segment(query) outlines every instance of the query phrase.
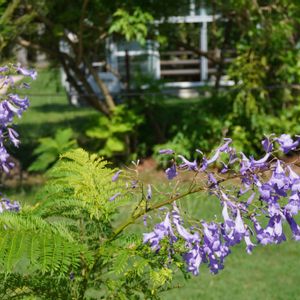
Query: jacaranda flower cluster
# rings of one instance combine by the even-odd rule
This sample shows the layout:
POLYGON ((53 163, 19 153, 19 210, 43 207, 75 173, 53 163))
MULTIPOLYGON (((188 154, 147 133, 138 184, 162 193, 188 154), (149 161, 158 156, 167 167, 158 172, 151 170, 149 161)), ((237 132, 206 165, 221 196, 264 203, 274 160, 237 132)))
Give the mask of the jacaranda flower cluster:
POLYGON ((163 221, 155 226, 152 232, 144 234, 144 243, 149 244, 153 251, 159 252, 163 241, 167 239, 170 250, 170 254, 179 241, 183 242, 185 250, 182 255, 187 267, 187 271, 195 275, 199 275, 199 268, 201 264, 207 264, 211 272, 215 274, 224 268, 224 260, 231 252, 231 247, 242 242, 245 243, 247 253, 251 254, 255 245, 279 244, 287 239, 283 230, 283 223, 288 222, 294 240, 300 240, 300 227, 295 220, 300 208, 300 177, 297 173, 294 165, 283 161, 276 157, 276 153, 286 154, 297 149, 300 143, 300 137, 292 138, 288 133, 277 137, 273 134, 262 140, 262 145, 265 152, 262 158, 247 157, 244 153, 238 153, 232 145, 231 139, 225 139, 223 144, 215 150, 211 157, 206 157, 200 150, 196 151, 201 155, 199 160, 190 161, 181 155, 176 155, 172 149, 164 149, 159 152, 163 155, 171 155, 171 165, 165 172, 168 180, 176 180, 181 170, 192 173, 195 183, 190 191, 190 195, 199 191, 207 191, 218 199, 221 205, 221 222, 199 220, 198 225, 190 227, 185 224, 174 200, 172 210, 166 213, 163 221), (197 176, 202 180, 196 181, 197 176))
MULTIPOLYGON (((15 75, 20 75, 23 77, 30 77, 31 79, 35 79, 37 75, 36 71, 24 69, 19 65, 12 65, 8 66, 0 67, 0 139, 0 170, 3 172, 8 173, 14 165, 12 161, 9 158, 10 156, 6 148, 6 143, 11 143, 17 148, 20 142, 19 135, 15 129, 13 123, 16 116, 20 118, 25 110, 29 107, 29 101, 27 97, 21 97, 15 93, 16 88, 29 88, 28 84, 22 80, 21 85, 14 81, 15 75)), ((12 205, 9 200, 4 197, 0 202, 0 213, 4 210, 9 210, 18 211, 20 207, 16 201, 12 205)))

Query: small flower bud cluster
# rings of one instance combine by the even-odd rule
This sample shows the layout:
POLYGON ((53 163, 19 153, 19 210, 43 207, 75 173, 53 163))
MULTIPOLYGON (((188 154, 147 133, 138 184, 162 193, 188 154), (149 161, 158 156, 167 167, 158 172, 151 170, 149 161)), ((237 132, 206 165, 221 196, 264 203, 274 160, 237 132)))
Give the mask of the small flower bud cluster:
POLYGON ((181 163, 177 164, 175 153, 169 149, 159 152, 165 155, 173 155, 172 166, 166 170, 166 175, 169 180, 174 180, 182 169, 206 178, 205 188, 194 187, 191 193, 207 190, 219 199, 222 209, 222 220, 218 222, 209 222, 201 220, 198 222, 199 226, 194 226, 192 230, 184 227, 178 208, 174 203, 172 213, 168 212, 164 221, 156 225, 152 232, 144 234, 144 243, 148 243, 154 251, 159 251, 162 239, 169 239, 171 246, 180 239, 184 241, 185 247, 183 258, 187 266, 187 271, 195 275, 199 275, 199 268, 201 264, 207 264, 211 272, 215 274, 224 267, 224 258, 231 253, 231 247, 244 241, 247 253, 251 254, 255 245, 251 240, 256 239, 256 243, 261 245, 278 244, 287 239, 283 230, 283 223, 287 222, 295 240, 300 240, 300 226, 296 223, 295 218, 300 209, 300 177, 292 166, 275 157, 276 148, 285 154, 298 148, 300 141, 299 136, 294 139, 289 135, 285 134, 277 137, 273 134, 261 141, 265 152, 262 158, 256 160, 252 157, 248 157, 243 153, 238 153, 231 145, 231 139, 225 139, 224 144, 217 148, 211 158, 206 158, 201 151, 197 150, 203 156, 199 163, 195 160, 191 162, 182 156, 178 155, 181 163), (212 166, 218 161, 222 168, 218 170, 212 166), (229 180, 233 180, 233 188, 224 182, 229 180), (261 225, 263 219, 267 219, 266 226, 261 225))

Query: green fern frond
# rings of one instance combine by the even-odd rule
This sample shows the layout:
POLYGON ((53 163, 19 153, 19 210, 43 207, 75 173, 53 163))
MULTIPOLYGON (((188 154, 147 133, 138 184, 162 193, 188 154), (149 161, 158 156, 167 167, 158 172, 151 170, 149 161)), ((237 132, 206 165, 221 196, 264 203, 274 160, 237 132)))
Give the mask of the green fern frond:
POLYGON ((78 268, 82 259, 91 264, 93 260, 92 254, 84 244, 79 244, 75 242, 73 236, 64 225, 64 221, 56 222, 51 223, 37 216, 17 214, 8 212, 0 214, 0 273, 7 273, 18 272, 23 273, 39 271, 43 273, 49 272, 59 274, 65 274, 72 269, 78 268))
POLYGON ((29 235, 27 231, 20 230, 18 231, 6 230, 2 230, 0 233, 0 269, 1 273, 15 273, 28 274, 36 272, 47 273, 54 273, 58 275, 62 275, 70 273, 71 270, 76 270, 80 265, 82 257, 83 255, 86 261, 92 262, 92 257, 88 250, 85 246, 70 242, 60 236, 56 236, 52 234, 34 233, 31 232, 29 235))
MULTIPOLYGON (((119 182, 112 182, 112 176, 113 170, 107 167, 108 162, 94 154, 91 155, 82 149, 76 149, 61 156, 60 162, 49 172, 50 180, 49 185, 55 188, 52 191, 57 199, 62 199, 60 198, 71 200, 68 205, 71 205, 72 200, 76 202, 76 207, 83 208, 89 213, 90 217, 107 221, 110 219, 110 215, 115 212, 117 206, 116 204, 127 197, 126 191, 119 182), (120 192, 120 196, 114 201, 109 201, 111 197, 120 192)), ((55 206, 58 207, 62 207, 61 205, 55 206)), ((53 195, 52 197, 48 199, 53 199, 53 195)))
POLYGON ((56 223, 52 224, 43 219, 38 216, 29 215, 25 215, 12 213, 2 213, 0 216, 0 228, 4 228, 6 230, 18 231, 21 230, 26 231, 30 233, 39 233, 37 232, 49 233, 59 235, 63 238, 69 241, 73 241, 72 235, 68 232, 67 228, 63 226, 63 224, 56 223))

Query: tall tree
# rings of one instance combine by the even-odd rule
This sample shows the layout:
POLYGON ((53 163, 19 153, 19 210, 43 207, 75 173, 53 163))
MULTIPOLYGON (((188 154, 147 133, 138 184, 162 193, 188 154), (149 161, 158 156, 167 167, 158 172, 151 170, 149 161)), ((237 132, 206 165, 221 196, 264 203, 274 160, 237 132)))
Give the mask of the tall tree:
POLYGON ((152 19, 152 14, 159 18, 166 15, 175 13, 183 7, 175 7, 165 2, 159 4, 160 9, 156 9, 158 4, 154 1, 124 1, 118 0, 114 1, 104 0, 68 0, 64 1, 56 0, 51 1, 43 0, 0 0, 0 47, 3 54, 8 53, 13 45, 18 44, 28 48, 46 53, 51 60, 60 64, 63 68, 71 85, 82 95, 88 95, 84 98, 94 108, 109 116, 114 108, 115 103, 106 86, 92 66, 92 62, 103 58, 105 54, 105 42, 110 32, 117 31, 131 39, 144 39, 148 33, 147 23, 152 19), (105 101, 100 101, 87 80, 87 73, 93 77, 104 97, 105 101))

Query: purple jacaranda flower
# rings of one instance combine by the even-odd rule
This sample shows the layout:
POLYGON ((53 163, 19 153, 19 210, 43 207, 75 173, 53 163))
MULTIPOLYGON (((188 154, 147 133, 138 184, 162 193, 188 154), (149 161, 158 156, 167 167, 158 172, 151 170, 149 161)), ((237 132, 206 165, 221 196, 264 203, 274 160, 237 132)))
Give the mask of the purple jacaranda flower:
POLYGON ((224 139, 226 142, 218 148, 216 150, 215 154, 209 159, 208 159, 205 157, 203 157, 202 165, 201 170, 202 171, 206 170, 208 166, 215 162, 219 157, 221 152, 228 152, 230 150, 229 145, 232 141, 231 139, 226 138, 224 139))
POLYGON ((18 138, 19 135, 18 134, 14 129, 10 128, 8 128, 8 132, 9 138, 14 145, 15 147, 19 147, 18 146, 20 142, 20 140, 18 138))
POLYGON ((229 152, 230 149, 229 144, 232 143, 232 139, 230 138, 224 138, 225 143, 218 148, 219 151, 222 152, 229 152))
POLYGON ((266 183, 265 183, 260 186, 259 187, 258 191, 259 191, 261 199, 262 199, 268 202, 272 197, 272 193, 274 189, 273 188, 270 184, 266 183))
POLYGON ((2 198, 0 201, 0 213, 4 212, 2 211, 7 211, 18 212, 20 210, 20 206, 19 202, 16 201, 12 202, 7 198, 2 198))
POLYGON ((166 173, 168 179, 171 180, 177 176, 178 174, 176 169, 176 165, 174 163, 170 168, 166 169, 165 173, 166 173))
POLYGON ((257 219, 253 216, 251 216, 251 221, 253 222, 254 228, 256 232, 256 236, 257 240, 260 244, 265 245, 273 243, 273 237, 271 233, 264 230, 260 225, 257 219))
POLYGON ((8 97, 9 101, 11 102, 23 111, 27 109, 28 108, 30 103, 29 104, 29 99, 26 97, 22 98, 15 94, 10 94, 8 97))
POLYGON ((276 138, 276 141, 280 144, 280 148, 285 154, 292 150, 294 150, 298 147, 300 139, 299 138, 295 141, 293 140, 289 134, 283 134, 278 138, 276 138))
POLYGON ((272 134, 268 137, 267 137, 261 142, 263 147, 265 151, 265 152, 269 153, 273 151, 273 143, 271 139, 272 136, 274 136, 274 134, 272 134))
POLYGON ((241 158, 242 156, 240 167, 240 173, 243 175, 247 173, 247 171, 251 169, 251 163, 249 159, 245 156, 245 154, 241 152, 241 158))
POLYGON ((206 159, 205 165, 207 166, 211 164, 216 161, 219 157, 221 151, 218 149, 217 150, 213 156, 208 160, 206 159))
POLYGON ((37 76, 37 72, 34 70, 28 70, 19 66, 18 65, 16 69, 18 73, 24 76, 28 76, 32 78, 34 80, 35 80, 37 76))
POLYGON ((209 173, 208 176, 208 180, 209 184, 211 184, 213 186, 217 186, 218 185, 218 181, 217 180, 212 173, 209 173))
POLYGON ((293 236, 293 237, 296 241, 300 241, 300 228, 299 226, 294 219, 290 213, 286 212, 285 213, 285 217, 291 229, 293 236))
POLYGON ((0 104, 0 126, 5 127, 10 123, 13 121, 13 117, 14 115, 11 111, 7 109, 7 107, 4 100, 0 104))
POLYGON ((5 100, 2 102, 6 110, 8 110, 12 115, 16 115, 20 118, 22 114, 22 110, 21 109, 16 107, 9 102, 10 101, 5 100))
POLYGON ((222 214, 224 221, 224 228, 226 233, 230 233, 234 227, 235 225, 234 221, 230 218, 228 211, 228 207, 226 201, 224 201, 223 204, 222 214))
POLYGON ((242 219, 239 208, 237 211, 237 215, 235 221, 235 225, 234 229, 236 234, 241 235, 241 236, 245 234, 246 231, 245 226, 242 219))
POLYGON ((208 224, 204 222, 202 222, 203 227, 204 231, 203 240, 204 241, 203 246, 203 250, 207 257, 209 262, 208 266, 209 266, 211 272, 215 274, 220 270, 224 268, 223 263, 225 258, 230 252, 228 246, 222 244, 222 237, 220 229, 217 224, 212 222, 208 224))
POLYGON ((118 180, 119 176, 122 171, 123 170, 118 170, 114 175, 113 174, 112 181, 115 182, 118 180))
POLYGON ((248 254, 251 254, 253 250, 253 249, 255 246, 255 244, 251 242, 250 238, 250 234, 249 230, 247 230, 244 236, 244 240, 246 244, 246 250, 248 254))
POLYGON ((220 172, 222 174, 226 174, 224 173, 228 172, 229 168, 228 165, 227 165, 223 162, 221 162, 223 166, 220 172))
POLYGON ((276 244, 278 244, 282 242, 282 241, 286 241, 286 239, 285 235, 283 231, 282 224, 282 219, 280 214, 278 214, 270 218, 270 223, 272 222, 272 218, 274 218, 274 239, 276 244))
POLYGON ((119 193, 118 191, 117 193, 113 195, 113 196, 109 198, 109 201, 114 201, 117 197, 121 195, 120 191, 119 193))
POLYGON ((240 214, 240 210, 236 209, 237 214, 233 224, 232 225, 232 220, 225 215, 224 212, 226 213, 226 209, 223 208, 223 214, 224 220, 227 219, 224 223, 223 226, 223 237, 226 242, 226 245, 230 246, 234 246, 236 244, 240 243, 244 236, 246 232, 246 229, 240 214))
POLYGON ((2 146, 0 146, 0 166, 4 171, 4 172, 8 173, 12 166, 11 165, 8 161, 9 155, 6 149, 2 146))
POLYGON ((172 213, 173 217, 173 223, 175 224, 177 231, 182 238, 186 240, 186 242, 191 243, 200 242, 200 238, 198 233, 197 232, 193 233, 193 234, 187 231, 182 225, 182 221, 179 214, 179 211, 176 205, 174 204, 172 213))
POLYGON ((195 159, 193 162, 188 161, 186 158, 181 155, 178 155, 178 156, 183 162, 179 167, 183 169, 186 168, 189 170, 198 171, 197 163, 195 159))
POLYGON ((288 204, 285 206, 284 210, 292 215, 297 215, 300 208, 300 201, 299 194, 296 192, 292 192, 292 194, 290 195, 288 204))
POLYGON ((161 149, 160 151, 159 149, 159 154, 167 154, 171 155, 175 153, 172 149, 161 149))
POLYGON ((199 268, 203 260, 203 256, 205 256, 202 249, 199 244, 194 245, 192 249, 186 253, 185 253, 183 257, 187 265, 187 271, 192 273, 192 274, 196 276, 199 275, 199 268))
POLYGON ((247 200, 246 203, 246 207, 247 207, 251 204, 254 199, 256 195, 256 194, 254 191, 247 200))
POLYGON ((257 235, 257 239, 259 243, 263 245, 270 244, 275 243, 273 244, 278 244, 286 240, 286 238, 283 232, 282 225, 282 217, 280 212, 276 208, 272 207, 268 209, 270 210, 274 210, 275 212, 271 214, 271 216, 267 226, 266 229, 261 228, 261 227, 257 221, 254 217, 251 218, 255 228, 257 235))
POLYGON ((264 157, 258 160, 254 160, 254 159, 252 156, 250 159, 250 165, 252 169, 259 169, 266 168, 267 166, 266 162, 267 162, 270 156, 270 153, 266 153, 264 157))
POLYGON ((288 167, 287 167, 289 171, 289 175, 288 177, 290 181, 291 191, 294 192, 300 192, 300 176, 291 169, 289 165, 288 167))
POLYGON ((289 184, 289 180, 285 173, 285 172, 281 165, 280 160, 277 160, 276 168, 275 169, 268 183, 268 184, 277 189, 280 190, 282 189, 285 190, 287 189, 289 184))
POLYGON ((6 72, 10 69, 6 66, 2 67, 0 67, 0 71, 1 73, 6 72))
POLYGON ((160 249, 160 242, 163 238, 169 236, 170 240, 171 243, 176 241, 177 239, 173 232, 169 217, 169 213, 167 213, 164 221, 156 225, 153 231, 153 232, 143 234, 143 243, 150 243, 152 250, 157 251, 160 249))
POLYGON ((146 196, 147 200, 150 200, 152 197, 152 189, 150 184, 148 184, 147 191, 147 195, 146 196))

